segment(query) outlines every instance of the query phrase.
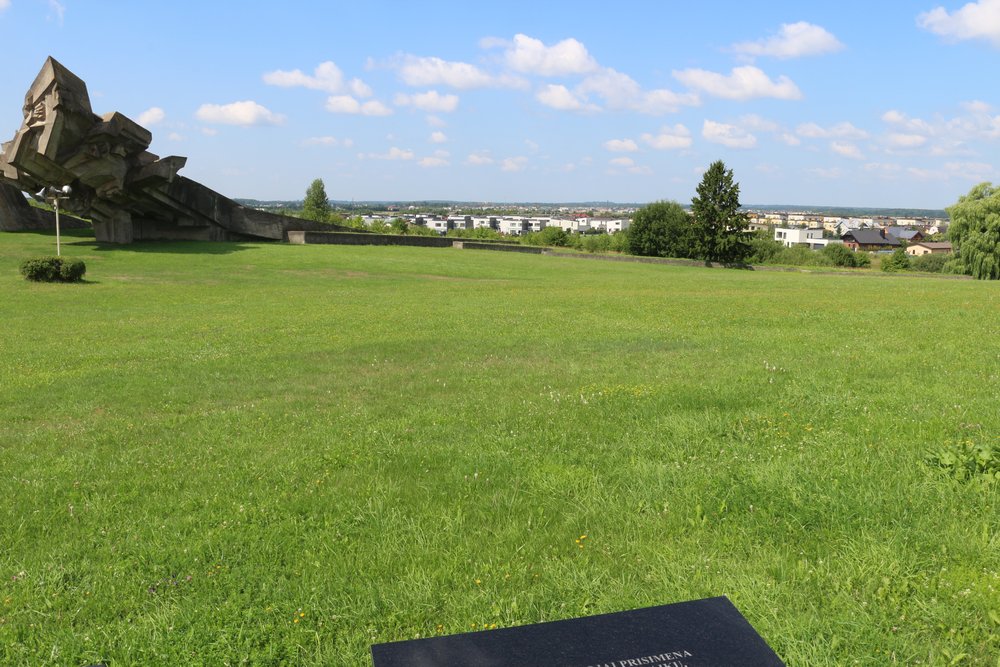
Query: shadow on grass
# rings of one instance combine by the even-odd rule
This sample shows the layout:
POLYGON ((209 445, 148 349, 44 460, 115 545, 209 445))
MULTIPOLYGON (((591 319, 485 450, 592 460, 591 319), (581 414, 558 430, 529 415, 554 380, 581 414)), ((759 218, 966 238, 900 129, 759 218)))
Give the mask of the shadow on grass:
POLYGON ((131 244, 115 244, 101 243, 92 240, 88 241, 78 241, 68 244, 77 247, 83 247, 90 248, 98 252, 131 252, 136 253, 177 254, 221 255, 255 249, 254 245, 241 242, 187 241, 149 241, 135 242, 131 244))

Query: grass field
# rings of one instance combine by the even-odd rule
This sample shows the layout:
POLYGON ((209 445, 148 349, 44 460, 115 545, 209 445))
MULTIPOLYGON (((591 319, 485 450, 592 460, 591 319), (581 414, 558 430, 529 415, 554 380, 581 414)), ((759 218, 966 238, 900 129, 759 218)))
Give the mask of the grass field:
POLYGON ((975 281, 761 272, 583 261, 492 252, 407 248, 175 243, 106 248, 72 236, 63 253, 87 261, 87 284, 32 284, 16 273, 22 258, 52 253, 51 235, 0 234, 0 665, 369 664, 369 644, 600 613, 726 594, 788 665, 1000 665, 1000 482, 975 471, 962 478, 934 462, 1000 454, 1000 284, 975 281))

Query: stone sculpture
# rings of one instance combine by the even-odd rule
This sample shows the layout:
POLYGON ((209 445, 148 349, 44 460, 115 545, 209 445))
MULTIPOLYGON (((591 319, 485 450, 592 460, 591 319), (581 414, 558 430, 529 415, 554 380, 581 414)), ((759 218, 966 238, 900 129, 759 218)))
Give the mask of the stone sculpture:
POLYGON ((0 159, 0 229, 33 228, 44 223, 44 212, 32 213, 19 191, 35 192, 47 186, 71 185, 73 196, 62 204, 66 210, 92 220, 98 242, 127 243, 138 240, 207 240, 286 239, 288 229, 339 229, 333 225, 324 225, 247 208, 194 181, 178 175, 187 158, 174 156, 160 158, 147 150, 153 137, 149 130, 116 111, 100 117, 93 112, 85 82, 49 56, 25 97, 23 123, 12 140, 3 144, 0 159))

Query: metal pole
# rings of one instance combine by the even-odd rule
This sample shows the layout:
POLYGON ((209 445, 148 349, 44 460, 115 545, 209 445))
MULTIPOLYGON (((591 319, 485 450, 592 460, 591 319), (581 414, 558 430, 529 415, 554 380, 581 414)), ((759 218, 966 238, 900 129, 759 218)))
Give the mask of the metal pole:
POLYGON ((60 226, 59 206, 59 202, 60 198, 58 196, 54 197, 55 219, 56 230, 57 252, 57 256, 61 256, 60 226))

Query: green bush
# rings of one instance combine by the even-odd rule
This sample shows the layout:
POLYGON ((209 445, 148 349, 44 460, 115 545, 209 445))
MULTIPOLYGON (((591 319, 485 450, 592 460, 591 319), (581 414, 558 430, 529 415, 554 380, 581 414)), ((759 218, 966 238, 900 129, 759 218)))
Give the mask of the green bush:
POLYGON ((820 251, 823 255, 831 261, 834 266, 855 268, 860 267, 866 267, 870 265, 871 260, 868 254, 864 252, 855 252, 841 244, 829 244, 820 251))
POLYGON ((950 254, 946 253, 934 253, 918 256, 913 258, 911 264, 912 268, 917 271, 933 273, 941 273, 945 265, 950 260, 950 254))
POLYGON ((60 257, 41 257, 26 259, 20 266, 20 273, 28 280, 39 282, 76 282, 81 280, 86 271, 85 263, 81 260, 75 259, 64 259, 60 257))
POLYGON ((892 254, 882 259, 881 266, 882 271, 887 272, 892 272, 905 271, 911 268, 910 258, 903 248, 897 248, 892 254))

